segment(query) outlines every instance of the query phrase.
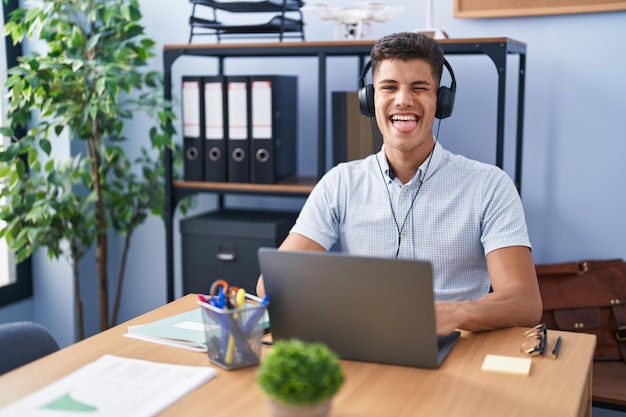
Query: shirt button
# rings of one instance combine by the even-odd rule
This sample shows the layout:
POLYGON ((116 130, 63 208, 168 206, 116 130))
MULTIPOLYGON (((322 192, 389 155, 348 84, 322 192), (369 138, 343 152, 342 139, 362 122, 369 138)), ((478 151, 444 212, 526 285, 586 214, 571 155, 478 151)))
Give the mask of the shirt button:
POLYGON ((401 237, 402 236, 404 238, 406 238, 408 236, 408 232, 406 231, 402 231, 401 237))

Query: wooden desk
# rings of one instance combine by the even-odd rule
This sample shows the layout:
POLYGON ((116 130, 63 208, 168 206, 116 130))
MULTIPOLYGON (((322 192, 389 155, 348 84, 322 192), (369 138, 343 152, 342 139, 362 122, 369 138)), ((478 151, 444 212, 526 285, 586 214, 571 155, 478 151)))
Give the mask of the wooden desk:
MULTIPOLYGON (((335 399, 331 417, 404 416, 516 416, 525 417, 537 415, 581 416, 591 415, 591 397, 592 359, 595 346, 595 336, 576 333, 549 331, 549 347, 560 334, 564 340, 558 360, 552 360, 550 356, 534 357, 530 375, 525 377, 485 373, 480 370, 485 353, 520 356, 519 349, 524 328, 513 328, 477 334, 464 333, 440 369, 432 370, 349 361, 341 361, 347 380, 335 399)), ((0 377, 0 407, 19 399, 107 353, 120 356, 187 365, 209 365, 208 356, 204 354, 123 337, 128 325, 145 323, 196 308, 195 296, 188 295, 167 305, 61 350, 0 377)), ((216 367, 219 375, 163 412, 161 416, 212 417, 252 416, 259 417, 269 416, 265 399, 255 382, 256 367, 227 372, 216 367)))

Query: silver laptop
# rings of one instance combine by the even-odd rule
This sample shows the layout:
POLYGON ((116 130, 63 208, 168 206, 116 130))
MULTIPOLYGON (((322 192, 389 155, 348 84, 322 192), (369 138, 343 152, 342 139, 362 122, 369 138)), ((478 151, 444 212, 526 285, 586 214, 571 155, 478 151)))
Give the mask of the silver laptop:
POLYGON ((258 252, 260 266, 269 300, 268 310, 272 335, 275 340, 294 338, 325 343, 343 359, 427 368, 438 368, 459 338, 458 331, 442 337, 436 336, 432 274, 430 262, 352 256, 333 252, 309 252, 281 251, 271 248, 260 248, 258 252))

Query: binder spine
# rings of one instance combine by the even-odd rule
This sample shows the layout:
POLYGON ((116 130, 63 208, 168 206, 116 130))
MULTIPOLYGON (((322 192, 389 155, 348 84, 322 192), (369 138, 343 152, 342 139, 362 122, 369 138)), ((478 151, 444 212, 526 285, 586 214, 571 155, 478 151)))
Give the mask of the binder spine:
POLYGON ((293 76, 254 76, 250 78, 251 110, 251 182, 255 183, 274 184, 296 173, 297 100, 297 78, 293 76))
POLYGON ((184 162, 184 179, 188 181, 202 181, 204 168, 203 163, 204 144, 203 135, 204 116, 201 110, 203 99, 203 92, 201 86, 202 82, 201 77, 196 77, 184 76, 182 79, 182 111, 184 162))
POLYGON ((250 147, 249 143, 250 131, 250 122, 248 77, 227 77, 227 110, 228 114, 227 145, 228 158, 227 167, 227 178, 229 182, 248 183, 250 180, 250 147))
POLYGON ((203 77, 204 102, 203 100, 204 128, 205 145, 204 148, 204 180, 211 182, 223 182, 227 181, 227 162, 228 156, 226 142, 226 137, 228 120, 226 111, 227 107, 226 84, 225 78, 221 76, 203 77))

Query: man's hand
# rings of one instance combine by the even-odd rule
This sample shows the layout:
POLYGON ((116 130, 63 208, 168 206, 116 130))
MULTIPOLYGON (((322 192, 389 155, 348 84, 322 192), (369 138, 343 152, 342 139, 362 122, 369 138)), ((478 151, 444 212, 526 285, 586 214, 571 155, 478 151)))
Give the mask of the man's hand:
POLYGON ((436 330, 438 335, 446 335, 458 329, 461 325, 461 323, 458 317, 459 315, 460 303, 452 302, 436 302, 435 305, 436 330))

